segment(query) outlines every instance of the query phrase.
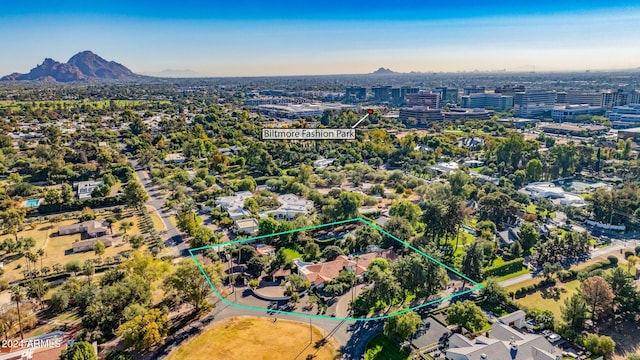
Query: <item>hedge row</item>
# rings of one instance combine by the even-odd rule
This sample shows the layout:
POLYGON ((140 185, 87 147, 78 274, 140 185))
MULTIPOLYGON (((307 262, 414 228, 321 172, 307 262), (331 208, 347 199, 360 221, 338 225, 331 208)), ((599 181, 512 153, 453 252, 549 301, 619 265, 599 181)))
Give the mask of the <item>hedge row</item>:
POLYGON ((38 213, 42 215, 47 215, 53 213, 75 211, 80 211, 86 207, 92 208, 92 209, 104 207, 118 206, 126 204, 123 196, 112 196, 114 197, 94 198, 84 199, 68 204, 43 204, 38 207, 38 213))
POLYGON ((484 270, 485 277, 489 277, 494 276, 498 277, 510 274, 521 270, 523 266, 524 258, 517 258, 506 262, 498 266, 494 267, 490 267, 484 270))

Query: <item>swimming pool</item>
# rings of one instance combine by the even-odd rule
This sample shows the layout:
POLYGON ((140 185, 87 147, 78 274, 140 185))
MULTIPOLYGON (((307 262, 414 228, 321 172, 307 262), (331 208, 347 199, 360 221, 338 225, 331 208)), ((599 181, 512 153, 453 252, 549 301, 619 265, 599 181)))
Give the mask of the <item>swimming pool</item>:
POLYGON ((40 200, 41 199, 32 199, 25 201, 24 206, 27 207, 35 207, 39 206, 40 200))

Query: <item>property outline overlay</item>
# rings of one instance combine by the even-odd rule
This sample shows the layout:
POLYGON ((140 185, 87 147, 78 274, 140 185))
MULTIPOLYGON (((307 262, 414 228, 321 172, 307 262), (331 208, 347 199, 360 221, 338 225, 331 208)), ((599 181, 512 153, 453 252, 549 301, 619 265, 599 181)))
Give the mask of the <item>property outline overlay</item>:
POLYGON ((367 321, 382 320, 448 300, 484 288, 481 284, 469 278, 463 274, 447 265, 433 258, 427 254, 408 243, 398 238, 362 217, 359 217, 346 220, 344 220, 281 232, 257 236, 245 239, 231 241, 190 249, 188 249, 189 253, 217 297, 226 304, 237 308, 262 312, 287 314, 301 317, 323 319, 330 319, 340 321, 367 321), (358 221, 375 229, 384 235, 388 236, 405 246, 432 261, 456 275, 461 277, 476 286, 470 289, 406 309, 402 309, 387 315, 372 317, 357 318, 349 317, 335 317, 324 315, 317 315, 301 313, 276 309, 272 309, 238 304, 228 300, 219 293, 216 287, 206 273, 202 265, 197 259, 194 252, 221 246, 236 244, 240 244, 260 239, 287 234, 303 231, 313 230, 331 226, 338 225, 358 221))

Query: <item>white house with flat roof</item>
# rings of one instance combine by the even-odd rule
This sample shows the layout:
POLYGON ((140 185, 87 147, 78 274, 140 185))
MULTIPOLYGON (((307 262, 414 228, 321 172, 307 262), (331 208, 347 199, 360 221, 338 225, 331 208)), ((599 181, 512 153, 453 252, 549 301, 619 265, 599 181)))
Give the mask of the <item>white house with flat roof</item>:
POLYGON ((254 235, 258 233, 259 227, 258 221, 254 218, 247 219, 241 219, 235 220, 234 224, 236 225, 234 229, 236 233, 244 233, 250 235, 254 235))
POLYGON ((274 210, 265 211, 258 214, 262 218, 272 216, 278 220, 283 220, 285 219, 290 220, 294 219, 298 215, 308 216, 313 211, 314 205, 313 201, 307 200, 292 194, 286 194, 278 196, 278 201, 281 205, 280 207, 274 210))
POLYGON ((252 197, 252 193, 249 191, 241 191, 236 193, 232 196, 226 196, 220 197, 215 200, 215 204, 221 208, 229 213, 229 217, 234 220, 240 219, 250 215, 250 212, 244 209, 244 203, 248 198, 252 197))
POLYGON ((83 181, 75 184, 78 199, 85 199, 90 198, 92 197, 92 193, 94 189, 104 184, 103 183, 102 181, 83 181))
POLYGON ((578 194, 567 192, 562 188, 550 182, 534 182, 536 183, 531 183, 525 186, 523 190, 533 199, 541 198, 552 199, 559 199, 560 204, 578 207, 583 207, 587 205, 582 197, 578 194))

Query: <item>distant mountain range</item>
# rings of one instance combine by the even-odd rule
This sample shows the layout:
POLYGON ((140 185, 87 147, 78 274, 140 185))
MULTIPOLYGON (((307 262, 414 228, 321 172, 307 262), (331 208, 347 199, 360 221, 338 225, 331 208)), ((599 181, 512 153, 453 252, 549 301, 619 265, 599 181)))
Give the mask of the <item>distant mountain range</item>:
POLYGON ((45 58, 44 62, 34 68, 28 74, 13 73, 0 78, 0 81, 49 81, 66 82, 100 80, 122 80, 142 77, 134 73, 125 66, 113 61, 108 61, 90 51, 82 51, 71 57, 67 63, 61 63, 50 58, 45 58))
POLYGON ((381 67, 374 72, 370 74, 373 75, 382 75, 395 74, 397 73, 387 68, 381 67))

